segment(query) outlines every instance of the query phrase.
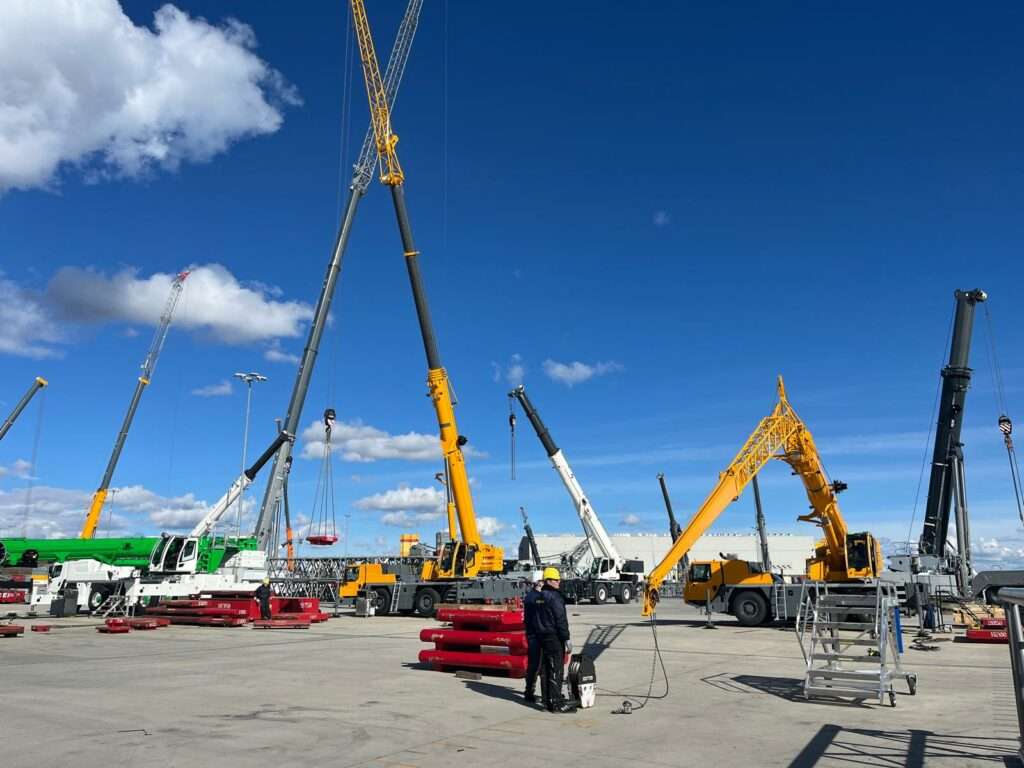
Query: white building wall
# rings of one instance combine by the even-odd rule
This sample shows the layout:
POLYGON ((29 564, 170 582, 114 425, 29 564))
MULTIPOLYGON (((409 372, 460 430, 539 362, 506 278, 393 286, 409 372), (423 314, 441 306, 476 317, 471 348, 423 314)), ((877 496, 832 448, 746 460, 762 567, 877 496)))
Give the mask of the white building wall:
MULTIPOLYGON (((760 548, 755 534, 706 534, 695 543, 689 554, 691 561, 717 559, 721 554, 732 555, 744 560, 760 561, 760 548)), ((814 537, 806 535, 771 534, 767 535, 773 567, 787 575, 798 575, 804 572, 806 559, 813 555, 814 537)), ((627 559, 638 559, 644 562, 645 574, 661 561, 672 545, 669 535, 641 534, 613 534, 611 538, 622 556, 627 559)), ((552 557, 570 551, 582 541, 582 536, 569 534, 559 535, 539 534, 535 536, 541 558, 552 557)))

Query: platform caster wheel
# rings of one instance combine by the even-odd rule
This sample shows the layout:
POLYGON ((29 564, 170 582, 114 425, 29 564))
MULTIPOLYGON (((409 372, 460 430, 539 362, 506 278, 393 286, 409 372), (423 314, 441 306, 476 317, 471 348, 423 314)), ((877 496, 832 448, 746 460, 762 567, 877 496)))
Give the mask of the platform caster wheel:
POLYGON ((889 691, 888 694, 891 708, 896 706, 896 697, 894 691, 889 691))
POLYGON ((917 687, 917 676, 912 674, 913 675, 908 675, 907 680, 910 695, 916 695, 917 687))

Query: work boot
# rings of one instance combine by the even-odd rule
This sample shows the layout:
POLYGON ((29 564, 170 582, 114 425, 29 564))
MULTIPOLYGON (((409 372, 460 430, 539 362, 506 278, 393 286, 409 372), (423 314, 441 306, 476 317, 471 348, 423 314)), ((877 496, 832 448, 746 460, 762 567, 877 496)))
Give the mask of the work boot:
POLYGON ((552 713, 577 713, 577 707, 574 702, 564 701, 548 710, 552 713))
POLYGON ((537 699, 533 691, 526 691, 524 694, 524 701, 527 703, 532 704, 536 703, 537 699))

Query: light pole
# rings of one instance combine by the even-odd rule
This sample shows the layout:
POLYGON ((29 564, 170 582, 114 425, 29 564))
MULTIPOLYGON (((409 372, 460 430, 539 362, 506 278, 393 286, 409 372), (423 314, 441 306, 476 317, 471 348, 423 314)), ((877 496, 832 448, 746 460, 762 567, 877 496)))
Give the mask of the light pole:
MULTIPOLYGON (((241 466, 241 472, 244 473, 246 466, 246 460, 252 393, 252 382, 267 382, 267 377, 255 372, 242 373, 236 372, 233 376, 247 383, 247 392, 241 466)), ((244 486, 239 494, 236 512, 236 536, 240 536, 240 528, 243 505, 244 491, 244 486)))

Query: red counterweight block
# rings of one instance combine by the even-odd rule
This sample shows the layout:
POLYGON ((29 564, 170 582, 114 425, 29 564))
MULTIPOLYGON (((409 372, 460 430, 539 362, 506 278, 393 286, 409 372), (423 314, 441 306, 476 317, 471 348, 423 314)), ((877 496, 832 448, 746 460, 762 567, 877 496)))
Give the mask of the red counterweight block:
POLYGON ((527 646, 521 608, 465 606, 448 606, 438 610, 438 620, 451 622, 452 627, 430 628, 421 631, 420 640, 435 643, 435 649, 421 651, 418 657, 420 662, 438 670, 476 669, 503 672, 514 678, 524 677, 527 665, 527 646))

